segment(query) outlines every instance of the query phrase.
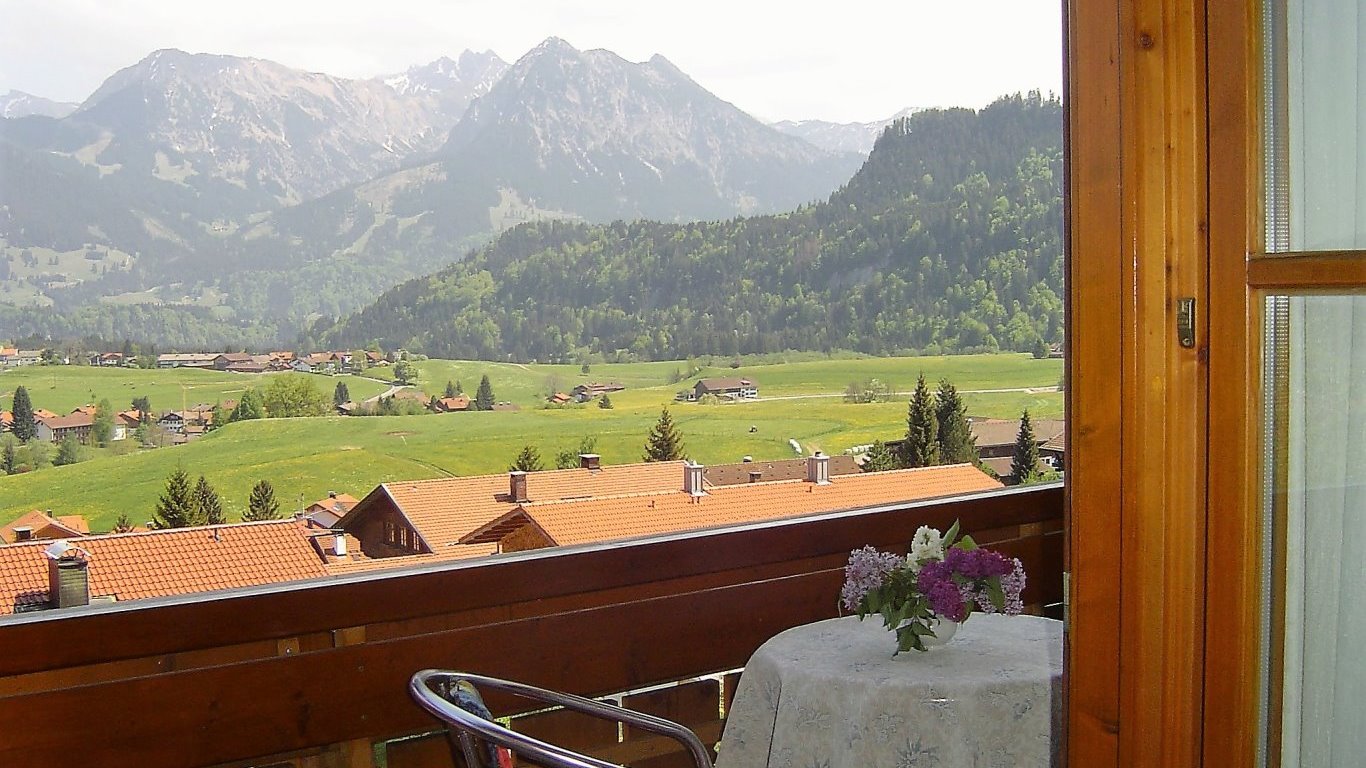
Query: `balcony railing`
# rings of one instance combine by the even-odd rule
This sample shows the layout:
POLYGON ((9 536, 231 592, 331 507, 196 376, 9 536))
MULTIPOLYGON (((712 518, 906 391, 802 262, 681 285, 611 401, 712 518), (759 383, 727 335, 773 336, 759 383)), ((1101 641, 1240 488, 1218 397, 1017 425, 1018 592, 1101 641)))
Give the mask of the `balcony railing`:
MULTIPOLYGON (((1024 601, 1036 613, 1062 601, 1063 496, 1060 484, 962 498, 878 508, 602 545, 524 553, 415 569, 189 598, 153 600, 14 616, 0 624, 0 765, 196 766, 247 765, 369 766, 382 751, 389 767, 422 764, 435 742, 385 742, 433 730, 433 721, 408 700, 407 677, 422 667, 453 667, 596 697, 740 668, 763 641, 786 628, 833 616, 847 553, 865 544, 902 551, 919 524, 946 528, 957 518, 977 540, 1023 560, 1030 576, 1024 601)), ((613 755, 649 754, 650 745, 617 746, 613 755)), ((712 739, 721 726, 716 716, 701 720, 712 739)), ((506 713, 507 701, 490 705, 506 713)))

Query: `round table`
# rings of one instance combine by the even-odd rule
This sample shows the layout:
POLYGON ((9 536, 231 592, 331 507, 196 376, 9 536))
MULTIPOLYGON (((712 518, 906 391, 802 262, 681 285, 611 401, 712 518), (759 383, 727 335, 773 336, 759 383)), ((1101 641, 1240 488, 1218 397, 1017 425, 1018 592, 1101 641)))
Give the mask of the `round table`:
POLYGON ((948 768, 1043 768, 1059 763, 1061 720, 1062 622, 1037 617, 973 614, 948 644, 922 652, 912 651, 893 656, 896 641, 877 616, 834 619, 794 628, 773 637, 756 651, 745 668, 721 740, 717 768, 869 768, 877 766, 948 768))

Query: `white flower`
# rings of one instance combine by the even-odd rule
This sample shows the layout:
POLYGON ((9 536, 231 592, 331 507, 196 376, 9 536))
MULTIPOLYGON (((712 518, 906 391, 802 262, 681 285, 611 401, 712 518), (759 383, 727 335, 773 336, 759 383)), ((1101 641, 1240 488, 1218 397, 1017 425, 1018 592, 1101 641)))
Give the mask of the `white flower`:
POLYGON ((914 535, 910 545, 910 552, 907 559, 910 568, 917 572, 924 563, 944 559, 944 546, 941 532, 937 529, 927 526, 921 526, 914 535))

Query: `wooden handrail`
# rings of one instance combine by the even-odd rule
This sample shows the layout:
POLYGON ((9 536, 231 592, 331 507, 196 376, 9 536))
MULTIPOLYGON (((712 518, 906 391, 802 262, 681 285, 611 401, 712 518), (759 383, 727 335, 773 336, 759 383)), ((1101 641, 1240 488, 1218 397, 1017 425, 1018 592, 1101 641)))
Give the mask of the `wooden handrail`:
POLYGON ((83 760, 104 766, 211 765, 357 740, 390 738, 431 726, 406 696, 406 679, 419 668, 450 666, 590 696, 736 668, 767 638, 791 626, 833 616, 847 552, 864 544, 901 550, 921 523, 946 527, 958 518, 976 537, 1024 560, 1031 576, 1025 602, 1039 604, 1061 601, 1062 491, 1056 484, 983 496, 912 504, 573 549, 541 551, 409 571, 187 599, 143 601, 111 609, 19 616, 0 625, 5 649, 0 665, 0 717, 26 724, 0 739, 0 764, 38 766, 65 762, 71 753, 51 747, 79 733, 83 760))

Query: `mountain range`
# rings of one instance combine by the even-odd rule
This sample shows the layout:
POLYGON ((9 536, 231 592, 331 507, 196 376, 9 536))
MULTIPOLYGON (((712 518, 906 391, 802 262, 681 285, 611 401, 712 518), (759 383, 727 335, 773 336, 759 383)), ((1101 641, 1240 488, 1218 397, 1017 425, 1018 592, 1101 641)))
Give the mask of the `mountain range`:
POLYGON ((300 71, 259 59, 162 50, 113 75, 71 113, 30 99, 4 101, 12 116, 0 121, 0 161, 8 179, 0 189, 0 303, 29 307, 28 312, 0 312, 0 337, 96 329, 100 334, 136 335, 127 318, 151 327, 173 327, 177 318, 258 326, 284 336, 317 315, 337 316, 362 306, 388 286, 442 268, 511 225, 546 218, 595 221, 642 217, 682 221, 781 211, 823 197, 849 177, 862 159, 857 153, 828 151, 767 126, 706 91, 661 56, 635 64, 606 51, 582 51, 552 37, 509 66, 491 52, 461 54, 390 76, 356 80, 300 71))
POLYGON ((825 201, 780 214, 687 223, 641 220, 603 224, 567 221, 531 222, 515 228, 453 267, 397 286, 361 311, 334 323, 316 323, 305 339, 305 347, 356 348, 373 342, 439 357, 555 362, 654 359, 838 349, 874 354, 920 354, 1012 350, 1048 355, 1048 345, 1062 341, 1062 104, 1037 93, 1001 99, 983 109, 925 110, 895 121, 883 131, 859 172, 825 201))
POLYGON ((887 119, 869 122, 855 122, 839 123, 821 120, 782 121, 770 124, 777 130, 801 138, 817 147, 836 152, 852 152, 866 156, 872 149, 876 140, 890 124, 902 118, 908 117, 920 110, 913 108, 905 108, 887 119))

